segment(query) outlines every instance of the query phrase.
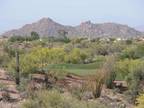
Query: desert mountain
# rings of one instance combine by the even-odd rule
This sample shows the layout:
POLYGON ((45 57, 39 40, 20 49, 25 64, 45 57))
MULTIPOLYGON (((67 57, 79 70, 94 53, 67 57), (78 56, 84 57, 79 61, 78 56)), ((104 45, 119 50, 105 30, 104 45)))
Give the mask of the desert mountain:
POLYGON ((143 32, 144 32, 144 25, 139 26, 135 27, 136 29, 137 30, 143 32))
POLYGON ((138 36, 142 36, 142 33, 126 25, 124 25, 113 23, 108 23, 96 24, 92 23, 89 21, 84 22, 77 26, 66 26, 58 23, 49 18, 43 18, 37 22, 31 24, 27 24, 22 27, 22 28, 9 31, 1 35, 6 36, 10 36, 17 35, 24 36, 31 35, 29 34, 33 31, 35 31, 41 36, 49 37, 54 36, 58 36, 58 31, 60 30, 64 30, 69 33, 68 34, 69 37, 89 37, 93 38, 100 37, 121 37, 125 38, 138 36))

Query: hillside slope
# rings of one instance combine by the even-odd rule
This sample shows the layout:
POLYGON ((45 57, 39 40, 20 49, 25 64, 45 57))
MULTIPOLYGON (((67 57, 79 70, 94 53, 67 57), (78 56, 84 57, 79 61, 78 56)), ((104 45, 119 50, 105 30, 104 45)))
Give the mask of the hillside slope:
POLYGON ((58 36, 58 31, 60 30, 64 30, 68 32, 68 36, 71 37, 78 37, 76 36, 83 37, 89 37, 93 38, 100 37, 118 37, 129 38, 137 36, 142 36, 142 33, 126 25, 124 25, 113 23, 108 23, 96 24, 92 23, 89 21, 84 22, 77 26, 66 26, 58 23, 49 18, 43 18, 37 22, 31 24, 27 24, 23 26, 23 27, 19 29, 11 30, 1 35, 6 36, 20 35, 22 36, 31 35, 29 34, 33 31, 36 31, 41 36, 51 37, 52 36, 58 36))

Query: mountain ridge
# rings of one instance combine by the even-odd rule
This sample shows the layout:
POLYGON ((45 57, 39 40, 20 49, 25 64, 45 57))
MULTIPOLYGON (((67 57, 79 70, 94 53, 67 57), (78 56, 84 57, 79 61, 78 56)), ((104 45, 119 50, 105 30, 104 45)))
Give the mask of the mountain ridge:
POLYGON ((136 29, 137 30, 141 32, 144 32, 144 25, 139 26, 135 27, 136 29))
POLYGON ((66 30, 64 31, 68 32, 68 37, 89 37, 93 38, 102 37, 115 37, 130 38, 138 36, 142 36, 143 34, 142 32, 138 31, 133 28, 129 27, 130 26, 114 23, 101 23, 97 24, 90 22, 92 21, 87 21, 83 22, 79 25, 75 26, 63 25, 56 22, 49 18, 42 18, 36 22, 29 24, 27 24, 18 29, 14 29, 6 32, 3 34, 1 35, 6 36, 11 36, 16 35, 25 36, 30 35, 31 32, 34 31, 38 33, 41 36, 47 37, 58 36, 58 31, 61 30, 66 30))

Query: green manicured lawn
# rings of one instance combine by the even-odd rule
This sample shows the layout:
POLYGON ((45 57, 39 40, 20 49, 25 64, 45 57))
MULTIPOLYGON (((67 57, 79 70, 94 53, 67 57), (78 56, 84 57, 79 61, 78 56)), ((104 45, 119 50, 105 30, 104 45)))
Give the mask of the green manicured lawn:
POLYGON ((86 75, 95 74, 96 70, 101 66, 102 62, 103 61, 97 61, 97 62, 86 64, 51 64, 46 68, 49 69, 64 70, 68 72, 69 73, 73 73, 79 75, 86 75))
POLYGON ((102 63, 98 62, 94 62, 96 63, 84 64, 50 64, 48 67, 48 68, 53 69, 97 69, 100 65, 102 63))
POLYGON ((79 75, 91 75, 96 73, 96 69, 66 69, 67 72, 79 75))

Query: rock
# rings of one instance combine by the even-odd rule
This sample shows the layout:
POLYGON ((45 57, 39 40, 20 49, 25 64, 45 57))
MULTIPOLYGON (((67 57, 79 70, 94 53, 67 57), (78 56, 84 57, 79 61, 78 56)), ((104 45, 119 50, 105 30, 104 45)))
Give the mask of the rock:
POLYGON ((94 97, 92 93, 93 92, 85 92, 84 94, 83 92, 82 99, 85 100, 94 99, 94 97))

